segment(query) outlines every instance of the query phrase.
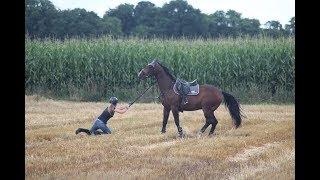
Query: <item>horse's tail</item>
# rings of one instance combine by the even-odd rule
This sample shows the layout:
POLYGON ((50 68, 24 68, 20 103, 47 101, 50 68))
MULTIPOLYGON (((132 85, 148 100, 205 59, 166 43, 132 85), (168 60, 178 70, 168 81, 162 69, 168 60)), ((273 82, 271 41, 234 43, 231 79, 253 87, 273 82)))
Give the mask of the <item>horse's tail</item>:
POLYGON ((240 104, 238 102, 232 95, 222 91, 222 93, 224 97, 224 102, 227 107, 228 107, 230 115, 231 115, 233 122, 233 123, 237 129, 241 124, 241 120, 242 122, 241 116, 244 116, 241 113, 240 108, 240 104))

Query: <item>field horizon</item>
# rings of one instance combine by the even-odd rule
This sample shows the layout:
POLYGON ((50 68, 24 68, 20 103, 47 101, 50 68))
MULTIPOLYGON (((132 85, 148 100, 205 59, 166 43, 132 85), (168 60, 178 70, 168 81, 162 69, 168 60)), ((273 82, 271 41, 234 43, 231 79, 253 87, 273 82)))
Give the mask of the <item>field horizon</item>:
MULTIPOLYGON (((185 133, 186 138, 179 138, 172 114, 170 113, 167 128, 167 133, 161 135, 162 119, 162 105, 158 103, 136 103, 124 114, 116 114, 107 125, 113 130, 111 135, 89 136, 81 134, 75 135, 75 130, 80 127, 90 128, 94 118, 100 114, 108 104, 103 102, 79 102, 49 99, 36 95, 30 96, 25 95, 25 179, 32 179, 165 179, 294 179, 295 173, 294 104, 279 105, 271 104, 242 104, 243 112, 247 117, 243 120, 243 124, 237 129, 233 128, 231 118, 226 108, 222 104, 215 112, 218 122, 213 138, 208 136, 209 128, 201 136, 198 132, 205 122, 202 111, 186 111, 180 114, 180 123, 185 133)), ((119 105, 126 105, 122 101, 119 105)))

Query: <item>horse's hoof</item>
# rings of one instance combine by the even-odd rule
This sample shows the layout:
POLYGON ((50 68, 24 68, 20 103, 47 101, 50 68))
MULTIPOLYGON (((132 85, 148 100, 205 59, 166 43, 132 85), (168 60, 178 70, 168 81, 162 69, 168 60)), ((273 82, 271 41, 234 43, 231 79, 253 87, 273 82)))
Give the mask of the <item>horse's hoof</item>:
POLYGON ((181 131, 182 132, 178 132, 180 138, 184 138, 185 136, 185 134, 181 131))
POLYGON ((161 131, 162 135, 164 133, 166 133, 166 129, 164 128, 162 128, 161 131))
POLYGON ((197 133, 196 131, 196 135, 199 137, 202 136, 203 132, 199 131, 197 133))

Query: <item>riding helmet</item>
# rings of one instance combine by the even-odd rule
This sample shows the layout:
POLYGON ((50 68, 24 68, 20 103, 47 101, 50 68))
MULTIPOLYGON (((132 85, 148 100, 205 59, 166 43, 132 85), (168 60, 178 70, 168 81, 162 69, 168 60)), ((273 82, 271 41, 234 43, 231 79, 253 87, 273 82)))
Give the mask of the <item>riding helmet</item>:
POLYGON ((118 99, 115 97, 111 97, 109 101, 111 104, 116 105, 118 103, 118 99))

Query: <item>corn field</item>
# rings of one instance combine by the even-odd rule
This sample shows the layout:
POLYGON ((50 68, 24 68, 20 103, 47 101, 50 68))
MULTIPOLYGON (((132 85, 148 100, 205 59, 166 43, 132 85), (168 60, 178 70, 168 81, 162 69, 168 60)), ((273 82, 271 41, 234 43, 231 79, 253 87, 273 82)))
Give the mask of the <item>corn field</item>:
MULTIPOLYGON (((68 39, 63 41, 52 39, 41 40, 25 38, 25 80, 26 94, 40 94, 57 98, 94 101, 103 100, 111 95, 115 95, 124 101, 130 100, 150 84, 152 80, 140 83, 137 79, 137 73, 151 61, 157 59, 170 69, 175 76, 190 81, 197 78, 199 83, 213 84, 223 90, 232 93, 241 101, 246 102, 294 102, 295 56, 295 38, 283 38, 273 39, 269 37, 226 39, 140 39, 133 37, 125 39, 114 39, 110 37, 103 37, 95 39, 68 39)), ((156 87, 148 94, 153 97, 159 95, 156 87)))

